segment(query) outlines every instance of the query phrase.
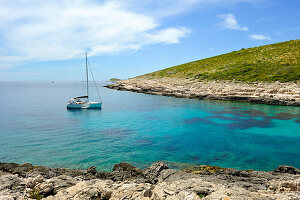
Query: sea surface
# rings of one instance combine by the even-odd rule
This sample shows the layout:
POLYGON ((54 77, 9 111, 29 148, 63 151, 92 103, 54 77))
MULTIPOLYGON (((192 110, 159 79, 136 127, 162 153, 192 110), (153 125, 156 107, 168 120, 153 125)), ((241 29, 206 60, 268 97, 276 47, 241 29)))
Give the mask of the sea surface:
MULTIPOLYGON (((135 93, 124 91, 112 90, 102 87, 106 83, 98 83, 103 105, 103 110, 67 110, 66 105, 70 96, 85 95, 85 82, 57 82, 53 84, 49 82, 0 82, 0 162, 30 163, 54 167, 78 168, 83 169, 93 165, 101 171, 110 171, 115 163, 127 162, 141 168, 146 167, 156 161, 167 161, 170 166, 177 168, 183 168, 189 165, 214 165, 239 169, 273 170, 281 164, 291 165, 300 168, 300 107, 291 107, 253 104, 237 102, 184 99, 135 93)), ((96 94, 95 87, 91 87, 91 93, 96 94)))

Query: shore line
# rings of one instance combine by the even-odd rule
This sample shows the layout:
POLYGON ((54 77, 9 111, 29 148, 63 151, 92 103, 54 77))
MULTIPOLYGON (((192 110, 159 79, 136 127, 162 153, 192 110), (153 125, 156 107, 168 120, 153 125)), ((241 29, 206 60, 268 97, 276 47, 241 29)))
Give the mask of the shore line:
POLYGON ((300 83, 281 83, 277 82, 273 83, 244 83, 228 81, 204 81, 200 82, 195 80, 185 79, 174 79, 170 78, 152 79, 136 77, 131 79, 121 81, 104 86, 111 89, 130 91, 135 92, 156 95, 169 96, 173 97, 194 99, 213 100, 239 101, 260 104, 292 106, 300 106, 300 83))
POLYGON ((273 171, 268 172, 248 170, 240 170, 203 165, 190 167, 184 170, 179 170, 171 169, 163 162, 159 162, 153 163, 150 167, 143 169, 137 168, 127 163, 122 163, 116 164, 111 172, 98 172, 93 165, 86 170, 81 170, 58 168, 52 168, 41 166, 35 166, 29 163, 21 164, 0 162, 0 200, 38 199, 57 200, 77 199, 84 200, 92 199, 105 200, 133 199, 150 200, 161 200, 159 199, 172 200, 177 199, 198 200, 202 199, 209 200, 222 199, 220 200, 259 199, 282 199, 289 200, 300 198, 300 170, 291 166, 280 166, 273 171))

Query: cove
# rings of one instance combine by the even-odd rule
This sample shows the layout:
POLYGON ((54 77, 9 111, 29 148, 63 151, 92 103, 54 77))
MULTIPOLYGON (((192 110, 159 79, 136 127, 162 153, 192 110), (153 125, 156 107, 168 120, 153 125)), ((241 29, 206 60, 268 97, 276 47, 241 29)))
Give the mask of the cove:
MULTIPOLYGON (((66 109, 66 103, 69 97, 85 91, 85 85, 81 82, 48 83, 44 82, 1 82, 0 87, 1 94, 0 99, 1 110, 0 121, 0 161, 21 163, 28 162, 35 164, 53 167, 84 168, 94 165, 105 171, 111 170, 114 164, 122 162, 127 162, 141 168, 145 167, 156 161, 166 161, 171 167, 183 168, 189 165, 214 165, 239 169, 272 170, 282 164, 300 167, 300 107, 275 106, 223 101, 183 99, 163 96, 159 96, 113 90, 101 87, 100 91, 103 102, 103 110, 86 110, 74 111, 66 109)), ((99 83, 100 86, 106 83, 99 83)))

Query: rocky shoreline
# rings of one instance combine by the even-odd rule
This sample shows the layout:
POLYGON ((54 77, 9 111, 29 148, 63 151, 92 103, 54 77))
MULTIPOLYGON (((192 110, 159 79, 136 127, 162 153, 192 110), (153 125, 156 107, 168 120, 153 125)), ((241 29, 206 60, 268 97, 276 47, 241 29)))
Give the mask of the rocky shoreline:
POLYGON ((200 82, 196 80, 186 79, 178 79, 168 78, 154 79, 137 77, 105 86, 105 87, 112 89, 123 90, 156 95, 170 96, 174 97, 211 100, 227 100, 240 101, 252 103, 275 105, 296 106, 300 106, 300 83, 281 83, 277 82, 273 83, 244 83, 228 81, 204 81, 200 82))
POLYGON ((13 163, 0 163, 0 200, 42 199, 55 200, 74 199, 83 200, 87 199, 110 200, 128 199, 157 200, 163 199, 170 200, 194 200, 198 199, 215 200, 228 200, 255 199, 259 200, 264 199, 268 199, 295 200, 300 198, 300 170, 290 166, 281 166, 273 171, 267 172, 248 170, 238 170, 204 165, 191 167, 185 170, 181 170, 169 169, 165 163, 161 162, 156 162, 149 167, 143 170, 126 163, 116 164, 111 172, 98 172, 94 166, 90 167, 86 170, 77 170, 37 166, 27 163, 21 165, 13 163))

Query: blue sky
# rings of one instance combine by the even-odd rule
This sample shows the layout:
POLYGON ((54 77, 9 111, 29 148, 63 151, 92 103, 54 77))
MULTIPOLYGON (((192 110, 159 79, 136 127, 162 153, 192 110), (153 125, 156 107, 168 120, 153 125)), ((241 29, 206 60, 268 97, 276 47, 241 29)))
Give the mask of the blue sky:
POLYGON ((78 81, 84 80, 84 52, 89 53, 89 60, 97 80, 106 80, 113 77, 124 79, 184 63, 241 49, 300 38, 300 0, 294 0, 150 0, 141 1, 135 0, 112 0, 108 1, 98 0, 15 0, 11 1, 0 0, 0 81, 13 80, 78 81))

